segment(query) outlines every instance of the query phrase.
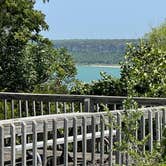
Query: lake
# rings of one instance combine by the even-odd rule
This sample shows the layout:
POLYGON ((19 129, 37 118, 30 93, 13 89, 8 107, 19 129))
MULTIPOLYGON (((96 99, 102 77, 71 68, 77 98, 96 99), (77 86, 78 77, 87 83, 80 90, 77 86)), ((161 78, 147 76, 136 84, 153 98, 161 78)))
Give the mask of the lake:
POLYGON ((112 66, 105 66, 89 65, 90 66, 86 65, 78 65, 76 66, 77 68, 77 74, 76 78, 80 80, 88 83, 92 81, 93 80, 97 80, 101 78, 100 73, 101 72, 105 72, 112 75, 113 77, 118 78, 120 77, 120 67, 112 66))

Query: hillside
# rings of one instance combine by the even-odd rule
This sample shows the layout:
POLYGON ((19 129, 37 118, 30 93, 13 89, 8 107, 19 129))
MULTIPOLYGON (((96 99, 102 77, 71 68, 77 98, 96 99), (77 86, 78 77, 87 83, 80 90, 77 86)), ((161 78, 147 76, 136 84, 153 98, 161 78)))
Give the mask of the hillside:
POLYGON ((124 39, 100 40, 94 39, 83 40, 79 39, 74 39, 76 40, 58 40, 54 41, 54 46, 57 48, 64 47, 68 49, 68 50, 72 55, 74 59, 77 64, 119 64, 120 61, 123 61, 124 57, 125 47, 126 49, 126 43, 133 42, 137 42, 137 40, 133 39, 128 39, 130 40, 124 39))

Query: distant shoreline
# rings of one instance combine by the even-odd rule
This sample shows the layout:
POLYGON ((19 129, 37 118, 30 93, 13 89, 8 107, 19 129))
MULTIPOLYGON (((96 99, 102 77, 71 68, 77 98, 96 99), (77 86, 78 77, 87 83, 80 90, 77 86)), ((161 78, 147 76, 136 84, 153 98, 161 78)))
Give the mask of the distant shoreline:
POLYGON ((120 65, 112 64, 76 64, 76 66, 84 66, 97 67, 102 67, 115 68, 120 68, 121 66, 120 65))

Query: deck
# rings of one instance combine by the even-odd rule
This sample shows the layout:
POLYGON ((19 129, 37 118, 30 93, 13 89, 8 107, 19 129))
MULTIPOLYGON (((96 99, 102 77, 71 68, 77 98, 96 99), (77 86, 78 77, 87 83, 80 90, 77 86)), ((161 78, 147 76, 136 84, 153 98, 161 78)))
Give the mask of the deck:
MULTIPOLYGON (((121 143, 123 138, 121 129, 114 126, 108 127, 107 124, 112 122, 107 112, 104 112, 104 106, 110 110, 118 126, 122 126, 122 116, 124 112, 123 107, 123 102, 126 98, 125 97, 97 96, 62 95, 34 94, 2 93, 0 93, 0 113, 1 117, 0 124, 0 166, 9 165, 15 166, 16 165, 31 165, 35 166, 40 165, 44 166, 61 165, 80 165, 84 166, 89 165, 108 165, 121 164, 128 165, 129 160, 127 160, 126 156, 119 151, 114 151, 113 146, 115 141, 121 143)), ((147 144, 142 147, 143 152, 148 149, 149 152, 152 152, 154 142, 161 140, 163 127, 166 125, 166 98, 134 98, 137 102, 139 106, 139 110, 143 112, 140 122, 140 129, 136 133, 140 131, 139 136, 142 140, 148 133, 150 136, 147 144)))

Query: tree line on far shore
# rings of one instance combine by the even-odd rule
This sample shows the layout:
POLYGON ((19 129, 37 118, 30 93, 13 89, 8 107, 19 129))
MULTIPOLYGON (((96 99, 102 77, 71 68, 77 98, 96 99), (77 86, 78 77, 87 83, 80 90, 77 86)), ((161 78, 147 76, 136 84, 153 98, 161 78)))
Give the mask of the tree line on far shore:
POLYGON ((55 49, 56 48, 60 48, 62 47, 67 48, 68 52, 69 51, 73 58, 76 64, 118 64, 122 61, 124 60, 124 56, 126 48, 126 43, 136 43, 139 41, 135 39, 106 39, 108 40, 101 39, 72 39, 70 40, 55 40, 53 41, 55 49))

